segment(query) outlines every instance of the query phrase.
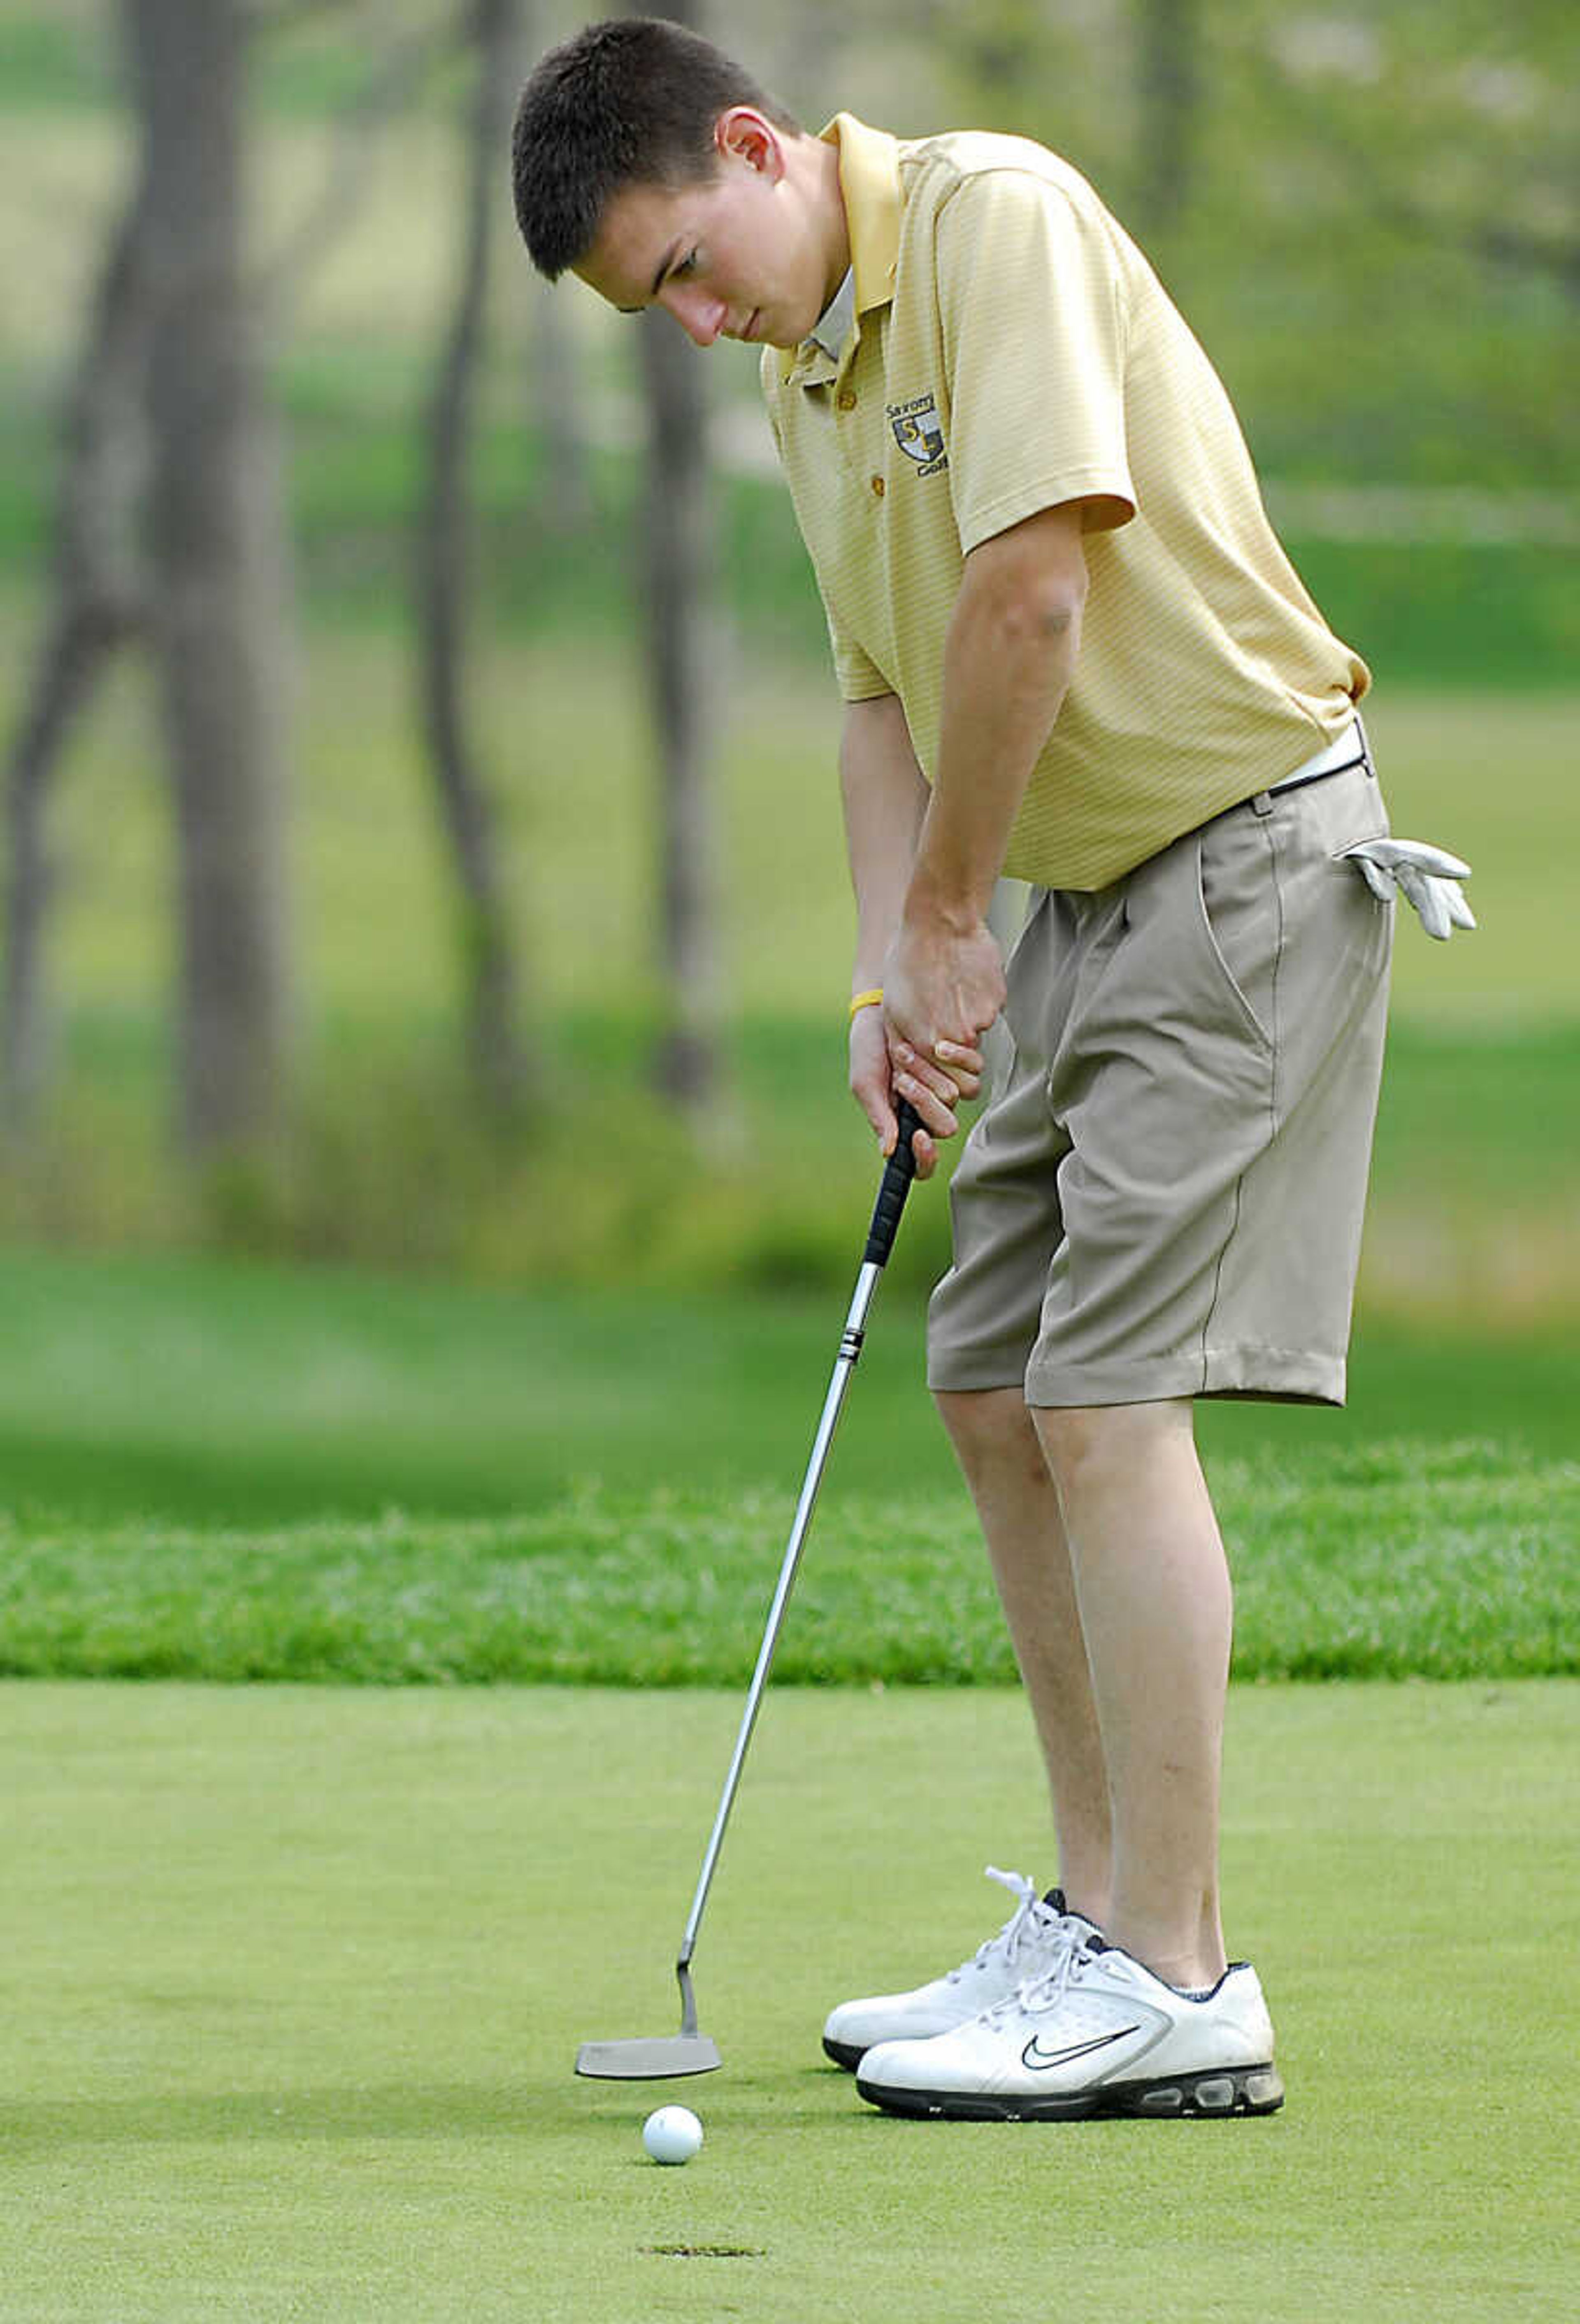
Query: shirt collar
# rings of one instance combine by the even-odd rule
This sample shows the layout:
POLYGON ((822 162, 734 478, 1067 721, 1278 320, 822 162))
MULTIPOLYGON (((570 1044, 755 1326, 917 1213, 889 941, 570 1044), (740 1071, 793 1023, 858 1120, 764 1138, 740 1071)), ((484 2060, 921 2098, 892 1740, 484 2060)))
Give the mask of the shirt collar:
POLYGON ((901 199, 898 141, 885 133, 872 129, 848 113, 839 113, 821 134, 822 142, 832 143, 839 149, 841 189, 845 208, 851 259, 848 276, 808 339, 781 356, 781 376, 787 380, 798 364, 822 350, 837 362, 854 322, 859 331, 859 316, 889 303, 893 296, 900 235, 901 199))
POLYGON ((855 319, 856 309, 855 274, 853 266, 848 268, 838 289, 808 338, 836 362, 855 319))

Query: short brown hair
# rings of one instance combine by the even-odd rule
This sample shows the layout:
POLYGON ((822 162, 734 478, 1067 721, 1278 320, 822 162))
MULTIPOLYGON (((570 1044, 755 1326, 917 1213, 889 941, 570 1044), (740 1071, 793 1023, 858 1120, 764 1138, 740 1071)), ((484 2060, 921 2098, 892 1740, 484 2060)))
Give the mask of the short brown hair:
POLYGON ((720 115, 733 105, 748 105, 792 134, 801 125, 741 68, 702 36, 666 20, 629 17, 593 23, 547 52, 532 71, 519 99, 512 137, 513 193, 517 220, 533 263, 552 281, 592 249, 610 199, 630 185, 684 186, 712 178, 719 163, 712 134, 720 115))

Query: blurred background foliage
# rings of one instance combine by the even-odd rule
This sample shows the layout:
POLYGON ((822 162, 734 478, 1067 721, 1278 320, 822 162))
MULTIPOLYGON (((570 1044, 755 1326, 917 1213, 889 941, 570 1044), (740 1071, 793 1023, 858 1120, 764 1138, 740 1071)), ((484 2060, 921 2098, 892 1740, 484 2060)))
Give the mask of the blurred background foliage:
MULTIPOLYGON (((419 545, 434 479, 430 415, 465 257, 468 179, 486 8, 420 0, 262 0, 245 14, 243 286, 282 457, 288 650, 280 669, 287 1030, 257 1128, 205 1138, 181 1110, 179 862, 165 728, 147 655, 117 652, 57 761, 45 805, 47 1069, 6 1126, 0 1229, 13 1245, 137 1246, 428 1270, 510 1285, 632 1283, 798 1289, 845 1280, 873 1157, 842 1090, 849 919, 832 766, 837 720, 816 600, 757 410, 753 361, 725 348, 694 363, 710 427, 715 589, 701 611, 710 709, 703 790, 717 889, 692 1001, 709 1068, 687 1086, 658 1069, 676 1004, 662 923, 664 792, 647 669, 651 468, 638 328, 533 277, 514 240, 501 150, 464 444, 464 712, 515 968, 523 1076, 491 1102, 466 1043, 478 920, 447 851, 421 712, 419 545)), ((969 122, 1034 134, 1076 161, 1145 246, 1226 378, 1295 563, 1378 675, 1372 722, 1399 827, 1472 859, 1483 930, 1445 951, 1401 928, 1396 1028, 1363 1286, 1364 1317, 1501 1332, 1561 1326, 1580 1311, 1580 953, 1572 903, 1580 640, 1580 190, 1573 147, 1580 18, 1558 0, 1378 0, 1364 9, 1289 0, 992 0, 970 8, 816 1, 790 12, 744 5, 712 24, 812 126, 843 106, 905 134, 969 122)), ((0 736, 20 721, 46 613, 66 460, 61 430, 98 268, 139 165, 124 57, 133 4, 2 1, 0 100, 8 164, 0 244, 0 736)), ((491 13, 519 70, 581 15, 525 4, 491 13)), ((919 1286, 940 1262, 944 1226, 935 1202, 904 1239, 896 1270, 919 1286)))

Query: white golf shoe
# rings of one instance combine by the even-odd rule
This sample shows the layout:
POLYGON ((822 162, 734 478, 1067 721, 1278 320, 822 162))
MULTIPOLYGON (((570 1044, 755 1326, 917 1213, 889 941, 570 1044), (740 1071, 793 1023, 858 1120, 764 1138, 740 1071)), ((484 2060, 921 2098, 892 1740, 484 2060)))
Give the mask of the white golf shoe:
POLYGON ((1017 1909, 999 1932, 980 1947, 975 1956, 940 1978, 909 1992, 854 1999, 836 2007, 824 2024, 823 2050, 837 2064, 853 2069, 874 2044, 921 2041, 952 2031, 1012 1995, 1026 1981, 1048 1976, 1062 1956, 1095 1932, 1090 1923, 1066 1911, 1062 1894, 1056 1889, 1039 1898, 1033 1880, 988 1866, 987 1874, 1018 1897, 1017 1909))
POLYGON ((1233 1964, 1208 1995, 1193 1997, 1167 1986, 1125 1952, 1089 1935, 1065 1948, 1052 1970, 969 2023, 930 2039, 893 2040, 867 2052, 857 2072, 859 2096, 891 2113, 978 2119, 1063 2118, 1100 2115, 1175 2116, 1272 2113, 1283 2102, 1283 2085, 1272 2064, 1273 2032, 1257 1977, 1248 1963, 1233 1964))

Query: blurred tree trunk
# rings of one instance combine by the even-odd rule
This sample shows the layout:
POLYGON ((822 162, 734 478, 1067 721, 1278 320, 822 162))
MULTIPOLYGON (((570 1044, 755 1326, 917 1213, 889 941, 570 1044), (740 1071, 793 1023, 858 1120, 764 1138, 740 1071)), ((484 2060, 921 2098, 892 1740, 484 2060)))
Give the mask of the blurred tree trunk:
POLYGON ((1138 231, 1154 237, 1180 219, 1193 191, 1202 84, 1199 59, 1203 31, 1200 0, 1138 0, 1136 25, 1139 52, 1137 63, 1138 137, 1135 211, 1138 231))
POLYGON ((278 441, 263 392, 260 320, 250 306, 243 269, 243 103, 252 9, 244 0, 124 0, 133 83, 144 144, 145 221, 155 323, 148 385, 152 456, 149 508, 152 629, 173 781, 179 867, 179 1110, 183 1142, 194 1153, 244 1146, 271 1129, 279 1116, 287 1020, 287 899, 283 711, 287 680, 278 441))
POLYGON ((424 724, 441 817, 461 889, 467 1052, 475 1087, 491 1113, 509 1113, 526 1085, 529 1070, 519 1028, 519 974, 491 806, 466 730, 464 694, 470 535, 466 473, 495 217, 504 197, 510 122, 517 88, 511 68, 520 51, 520 0, 468 0, 464 24, 477 69, 469 141, 467 209, 457 296, 427 415, 427 486, 420 531, 418 577, 424 724))
POLYGON ((716 724, 718 652, 712 604, 714 576, 714 527, 703 376, 696 352, 669 316, 655 310, 638 326, 648 426, 648 487, 643 529, 641 580, 659 778, 659 934, 664 1020, 654 1071, 658 1090, 687 1108, 704 1112, 718 1092, 720 1078, 716 809, 711 777, 711 739, 716 724))
POLYGON ((143 392, 150 337, 142 203, 134 194, 115 226, 92 301, 64 418, 62 476, 57 513, 52 596, 6 766, 7 890, 3 1067, 6 1125, 12 1136, 26 1136, 48 1075, 51 1042, 41 955, 53 883, 44 822, 51 781, 71 725, 83 709, 111 653, 147 619, 146 589, 136 544, 136 505, 148 465, 143 392))
POLYGON ((542 284, 532 306, 529 355, 532 375, 528 404, 542 438, 543 454, 535 501, 535 520, 557 538, 568 539, 584 530, 592 521, 592 499, 587 433, 583 423, 584 391, 577 346, 568 322, 569 301, 542 284))
MULTIPOLYGON (((703 1122, 715 1109, 721 1092, 717 835, 711 742, 716 726, 720 655, 714 595, 716 526, 709 457, 704 374, 696 352, 671 318, 655 309, 638 327, 649 441, 641 579, 660 780, 659 944, 665 1019, 654 1069, 657 1087, 703 1122)), ((674 20, 703 30, 698 0, 677 0, 668 12, 674 20)))

